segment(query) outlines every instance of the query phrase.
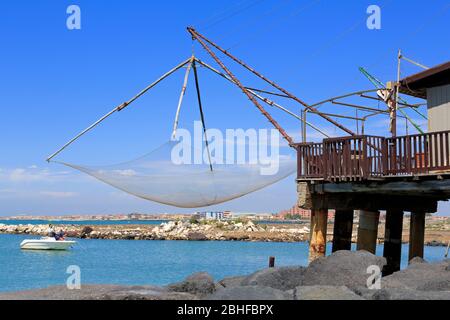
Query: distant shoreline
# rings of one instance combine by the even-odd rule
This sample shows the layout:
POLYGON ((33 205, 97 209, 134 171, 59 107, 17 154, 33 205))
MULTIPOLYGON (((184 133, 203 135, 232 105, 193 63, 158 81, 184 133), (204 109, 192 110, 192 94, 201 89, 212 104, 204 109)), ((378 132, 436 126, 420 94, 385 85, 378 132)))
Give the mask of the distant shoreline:
MULTIPOLYGON (((110 223, 113 221, 100 221, 103 223, 95 223, 95 221, 86 221, 86 223, 77 223, 70 221, 66 224, 53 223, 55 230, 63 229, 68 237, 85 239, 126 240, 180 240, 203 241, 247 241, 270 242, 304 242, 309 240, 309 223, 302 221, 295 223, 276 221, 256 222, 249 220, 237 220, 221 221, 213 220, 202 220, 193 222, 189 220, 177 220, 129 221, 129 223, 110 223)), ((40 236, 45 236, 48 228, 48 223, 36 224, 2 224, 0 219, 0 234, 16 234, 40 236)), ((430 224, 426 226, 425 244, 431 246, 447 246, 450 240, 450 227, 446 224, 430 224)), ((384 238, 384 224, 380 223, 377 243, 382 245, 384 238)), ((402 243, 408 243, 409 237, 408 223, 404 224, 402 243)), ((328 227, 327 241, 332 242, 333 227, 331 223, 328 227)), ((357 226, 355 223, 351 242, 356 243, 357 233, 357 226)))

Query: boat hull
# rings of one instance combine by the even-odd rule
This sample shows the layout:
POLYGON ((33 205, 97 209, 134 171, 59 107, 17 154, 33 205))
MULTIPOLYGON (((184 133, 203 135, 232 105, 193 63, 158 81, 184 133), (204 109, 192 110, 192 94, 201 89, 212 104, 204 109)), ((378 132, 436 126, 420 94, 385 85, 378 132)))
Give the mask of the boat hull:
POLYGON ((20 245, 21 249, 26 250, 66 250, 68 249, 76 243, 75 241, 59 241, 37 240, 24 240, 20 245))

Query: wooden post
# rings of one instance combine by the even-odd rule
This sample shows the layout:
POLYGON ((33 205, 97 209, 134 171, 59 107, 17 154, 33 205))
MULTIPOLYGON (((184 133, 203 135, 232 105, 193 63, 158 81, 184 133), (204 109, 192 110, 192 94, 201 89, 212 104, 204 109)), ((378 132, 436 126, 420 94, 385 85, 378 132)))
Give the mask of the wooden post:
POLYGON ((274 268, 275 266, 275 257, 271 256, 270 258, 269 256, 269 268, 274 268))
POLYGON ((351 250, 351 244, 353 224, 353 210, 336 210, 335 214, 333 235, 332 252, 335 252, 341 250, 351 250))
POLYGON ((409 247, 409 261, 413 259, 414 257, 418 257, 423 258, 424 254, 424 245, 425 223, 425 212, 421 211, 411 212, 410 224, 409 247))
POLYGON ((386 258, 387 262, 383 270, 383 276, 389 275, 395 272, 400 270, 401 256, 402 237, 403 221, 403 211, 395 209, 387 210, 386 214, 385 231, 385 235, 383 255, 386 258))
POLYGON ((327 226, 328 210, 324 209, 312 209, 311 212, 310 240, 309 257, 309 263, 317 259, 317 258, 324 257, 326 252, 326 244, 327 226))
POLYGON ((376 253, 376 249, 378 232, 379 218, 380 214, 379 211, 373 211, 359 210, 359 221, 357 239, 357 250, 365 250, 374 254, 376 253))

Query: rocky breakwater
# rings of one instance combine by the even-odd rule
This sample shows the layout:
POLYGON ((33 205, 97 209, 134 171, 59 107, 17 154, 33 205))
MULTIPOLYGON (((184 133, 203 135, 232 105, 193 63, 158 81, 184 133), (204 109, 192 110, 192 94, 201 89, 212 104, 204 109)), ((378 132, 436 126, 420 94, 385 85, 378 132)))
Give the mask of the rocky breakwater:
MULTIPOLYGON (((64 230, 68 237, 92 239, 111 239, 134 240, 184 240, 201 241, 205 240, 226 241, 262 241, 291 242, 304 241, 308 240, 309 230, 306 226, 281 225, 273 226, 256 224, 251 221, 211 221, 207 220, 195 221, 180 221, 169 221, 158 226, 150 225, 101 225, 91 226, 69 225, 60 225, 54 226, 56 230, 64 230)), ((0 233, 15 234, 46 235, 48 225, 8 225, 0 224, 0 233)))
POLYGON ((69 290, 64 286, 18 292, 0 294, 0 300, 5 299, 91 299, 136 300, 291 300, 427 300, 431 299, 450 300, 450 259, 437 263, 429 263, 416 257, 407 268, 381 279, 377 287, 368 288, 368 279, 371 275, 367 270, 375 267, 381 269, 386 263, 385 259, 364 251, 337 251, 331 255, 314 261, 308 267, 296 266, 271 268, 257 271, 252 274, 225 278, 216 282, 212 276, 205 272, 196 273, 179 282, 160 287, 148 285, 142 286, 82 285, 81 290, 69 290))
POLYGON ((179 240, 197 240, 242 241, 302 241, 306 240, 310 230, 306 227, 297 228, 295 227, 288 228, 254 224, 253 222, 225 221, 224 222, 216 221, 213 222, 207 221, 194 222, 182 221, 175 222, 171 222, 165 223, 160 226, 153 229, 153 234, 156 239, 179 240))

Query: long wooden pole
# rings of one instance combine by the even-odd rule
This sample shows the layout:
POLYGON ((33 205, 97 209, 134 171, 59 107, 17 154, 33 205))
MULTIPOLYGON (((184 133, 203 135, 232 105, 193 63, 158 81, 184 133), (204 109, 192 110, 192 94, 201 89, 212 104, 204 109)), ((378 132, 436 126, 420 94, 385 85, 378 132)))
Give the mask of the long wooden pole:
MULTIPOLYGON (((283 111, 301 121, 304 122, 303 117, 299 116, 293 112, 289 110, 277 103, 257 93, 263 90, 259 90, 251 88, 245 87, 247 91, 260 100, 264 102, 273 107, 275 107, 283 111)), ((208 64, 197 58, 196 57, 196 61, 203 66, 227 80, 235 84, 237 84, 230 77, 216 69, 208 64)), ((326 133, 311 123, 309 121, 305 123, 312 128, 326 137, 329 138, 330 136, 326 133)))
POLYGON ((46 161, 50 161, 70 145, 82 136, 91 130, 103 121, 116 112, 123 110, 133 102, 139 98, 156 85, 169 76, 187 64, 192 59, 189 58, 172 69, 163 75, 145 88, 136 95, 127 101, 116 107, 106 114, 99 119, 91 125, 82 131, 46 159, 46 161))
POLYGON ((199 36, 195 32, 191 32, 192 35, 211 56, 220 66, 225 72, 242 91, 248 98, 260 111, 269 121, 280 133, 287 142, 291 145, 295 142, 278 123, 261 105, 255 98, 252 94, 250 94, 247 90, 242 84, 234 75, 223 63, 217 56, 199 36))
POLYGON ((344 131, 351 135, 355 135, 355 133, 334 120, 326 115, 320 114, 320 112, 286 90, 264 76, 258 72, 254 69, 250 67, 245 63, 232 55, 226 50, 225 50, 204 36, 200 34, 192 27, 188 27, 187 29, 194 39, 200 42, 205 49, 211 54, 211 50, 206 46, 205 42, 206 42, 220 51, 245 68, 283 93, 304 106, 306 108, 311 111, 316 111, 320 116, 339 128, 344 131))
POLYGON ((311 212, 310 238, 309 251, 309 263, 321 257, 324 257, 326 253, 327 235, 327 226, 328 210, 324 209, 312 209, 311 212))

